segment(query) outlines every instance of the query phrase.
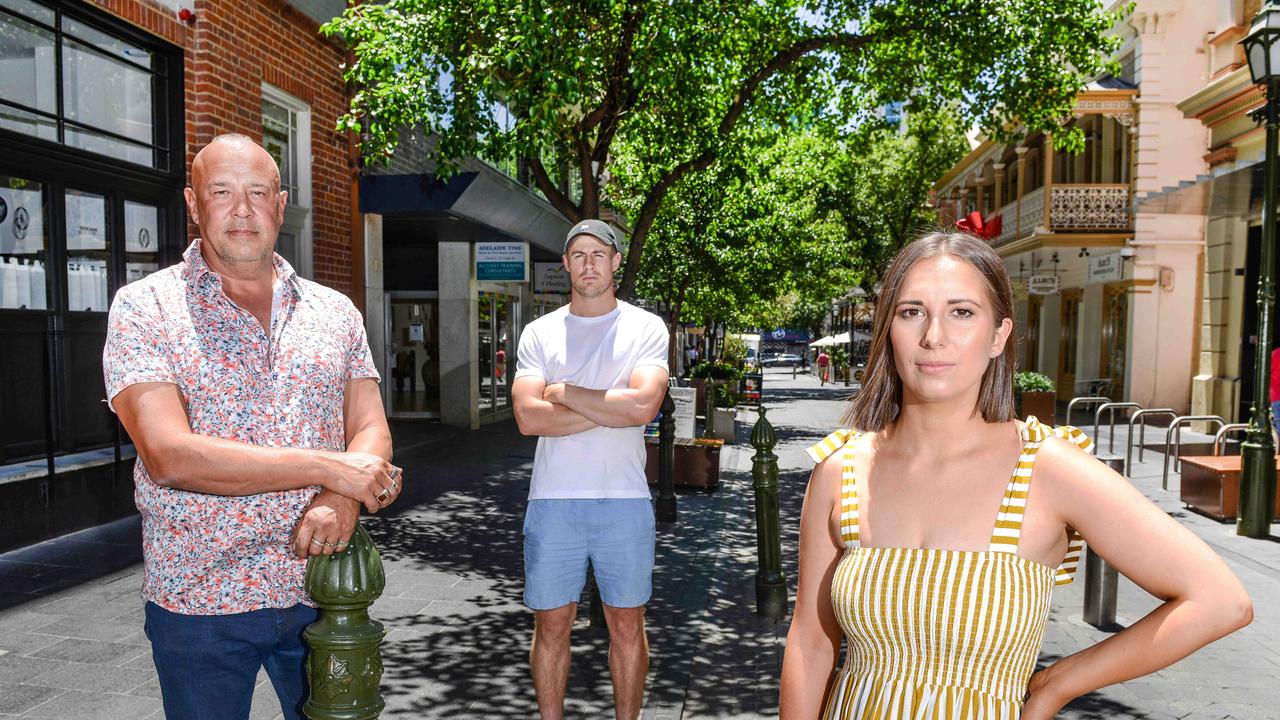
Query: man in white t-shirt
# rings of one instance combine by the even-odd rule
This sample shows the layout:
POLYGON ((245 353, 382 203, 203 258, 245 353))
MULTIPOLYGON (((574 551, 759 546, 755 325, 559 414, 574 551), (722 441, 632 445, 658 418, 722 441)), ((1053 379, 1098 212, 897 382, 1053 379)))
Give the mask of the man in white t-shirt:
POLYGON ((610 634, 610 667, 617 719, 632 720, 639 717, 648 665, 648 649, 644 629, 644 607, 650 598, 655 542, 654 518, 645 472, 644 426, 657 414, 668 383, 668 331, 661 318, 615 298, 613 275, 621 263, 620 247, 612 228, 597 219, 575 224, 566 238, 563 261, 572 281, 571 303, 526 326, 520 341, 512 390, 514 413, 522 434, 539 436, 525 523, 525 604, 535 611, 535 628, 530 660, 541 717, 546 720, 562 719, 570 655, 570 632, 590 563, 599 587, 610 634))

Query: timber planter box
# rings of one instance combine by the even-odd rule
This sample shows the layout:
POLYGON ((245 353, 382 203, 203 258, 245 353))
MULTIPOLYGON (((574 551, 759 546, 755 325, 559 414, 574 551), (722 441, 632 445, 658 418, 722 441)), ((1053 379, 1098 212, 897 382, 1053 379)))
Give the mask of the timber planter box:
MULTIPOLYGON (((1234 520, 1238 513, 1242 458, 1238 456, 1181 456, 1180 500, 1185 504, 1201 513, 1220 520, 1234 520)), ((1278 494, 1274 511, 1275 516, 1280 516, 1280 496, 1278 494)), ((1276 473, 1280 479, 1280 467, 1276 473)))
MULTIPOLYGON (((701 489, 711 491, 718 488, 720 455, 723 442, 719 440, 675 438, 674 443, 674 485, 701 489)), ((650 485, 657 485, 659 461, 658 455, 659 443, 658 437, 646 437, 646 477, 650 485)))
POLYGON ((1056 392, 1021 392, 1016 394, 1019 407, 1017 413, 1018 417, 1023 419, 1032 415, 1042 422, 1048 425, 1055 425, 1056 403, 1056 392))

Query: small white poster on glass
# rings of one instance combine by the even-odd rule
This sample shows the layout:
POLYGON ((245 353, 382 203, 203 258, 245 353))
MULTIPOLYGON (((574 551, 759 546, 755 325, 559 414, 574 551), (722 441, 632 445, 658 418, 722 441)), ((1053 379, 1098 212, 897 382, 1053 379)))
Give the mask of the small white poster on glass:
POLYGON ((105 198, 99 195, 69 190, 65 193, 67 250, 106 250, 106 209, 105 198))
POLYGON ((126 253, 156 253, 159 238, 158 229, 159 212, 155 206, 127 201, 124 204, 126 253))
POLYGON ((0 254, 13 255, 28 255, 36 253, 45 248, 43 226, 42 193, 38 184, 32 183, 33 189, 14 188, 0 186, 0 254))

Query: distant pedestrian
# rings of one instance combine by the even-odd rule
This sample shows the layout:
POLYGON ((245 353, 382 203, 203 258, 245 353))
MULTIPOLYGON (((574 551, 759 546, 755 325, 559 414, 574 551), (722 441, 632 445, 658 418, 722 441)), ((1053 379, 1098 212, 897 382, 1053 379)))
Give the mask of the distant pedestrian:
POLYGON ((599 587, 610 636, 609 661, 617 719, 638 719, 649 665, 643 613, 651 594, 656 537, 653 512, 645 472, 644 426, 656 416, 668 386, 668 332, 662 318, 616 299, 612 278, 622 259, 613 228, 595 219, 575 225, 565 240, 563 262, 572 282, 571 303, 532 322, 521 336, 513 385, 513 407, 521 433, 539 436, 524 527, 525 604, 534 611, 535 625, 530 660, 540 714, 543 719, 562 719, 570 658, 570 633, 590 564, 599 587))
POLYGON ((287 719, 300 719, 307 691, 302 632, 318 615, 303 585, 307 557, 346 549, 362 504, 372 513, 392 503, 401 492, 400 469, 390 465, 392 445, 361 316, 345 296, 302 278, 273 250, 287 203, 275 160, 249 137, 224 134, 196 154, 186 195, 189 214, 201 231, 178 264, 118 289, 111 308, 103 360, 107 398, 136 446, 135 497, 142 520, 145 620, 166 717, 187 720, 238 720, 248 718, 258 672, 265 667, 287 719))
POLYGON ((816 360, 820 381, 820 385, 824 385, 829 380, 830 356, 826 353, 825 349, 820 349, 819 353, 816 360))
POLYGON ((797 592, 785 648, 779 720, 890 718, 965 718, 969 720, 1049 720, 1072 699, 1102 687, 1155 672, 1252 621, 1252 605, 1238 579, 1204 542, 1143 496, 1123 477, 1074 446, 1090 442, 1075 428, 1050 429, 1029 416, 1024 423, 1013 418, 1014 305, 1005 263, 986 240, 962 233, 932 233, 905 246, 885 273, 863 388, 853 399, 844 420, 853 429, 837 431, 808 451, 818 465, 811 476, 801 515, 797 592), (1066 556, 1078 533, 1127 578, 1163 602, 1148 615, 1089 648, 1035 669, 1055 585, 1071 581, 1077 559, 1066 556))
POLYGON ((505 372, 507 360, 507 355, 504 349, 499 348, 495 354, 496 374, 497 380, 502 380, 505 372))

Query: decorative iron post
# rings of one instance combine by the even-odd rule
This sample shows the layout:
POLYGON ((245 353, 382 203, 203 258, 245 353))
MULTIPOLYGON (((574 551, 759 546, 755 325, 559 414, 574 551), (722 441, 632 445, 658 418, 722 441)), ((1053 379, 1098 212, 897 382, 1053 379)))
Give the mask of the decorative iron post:
POLYGON ((674 415, 675 405, 668 391, 664 395, 661 407, 661 417, 659 421, 659 444, 658 493, 655 506, 656 510, 656 520, 664 522, 674 522, 677 518, 677 500, 674 490, 674 415))
POLYGON ((1271 433, 1271 412, 1268 392, 1271 368, 1272 315, 1275 297, 1274 258, 1277 180, 1276 176, 1277 134, 1280 122, 1280 9, 1270 2, 1253 18, 1250 33, 1242 40, 1253 80, 1266 86, 1266 102, 1252 117, 1265 123, 1264 178, 1260 270, 1257 291, 1257 324, 1253 406, 1245 440, 1242 444, 1242 469, 1237 534, 1254 538, 1268 538, 1274 512, 1276 489, 1276 450, 1271 433))
POLYGON ((779 620, 787 613, 787 599, 786 582, 781 567, 777 456, 771 452, 777 441, 776 431, 766 417, 766 409, 761 403, 758 416, 750 440, 757 451, 752 460, 759 568, 756 577, 757 614, 771 620, 779 620))
POLYGON ((383 669, 379 648, 386 631, 383 625, 369 617, 368 608, 384 591, 385 575, 379 555, 365 529, 358 524, 346 550, 327 556, 313 556, 308 562, 304 587, 320 608, 319 619, 304 630, 304 637, 310 649, 307 665, 310 693, 302 711, 312 720, 374 720, 386 706, 379 691, 383 669))

